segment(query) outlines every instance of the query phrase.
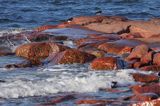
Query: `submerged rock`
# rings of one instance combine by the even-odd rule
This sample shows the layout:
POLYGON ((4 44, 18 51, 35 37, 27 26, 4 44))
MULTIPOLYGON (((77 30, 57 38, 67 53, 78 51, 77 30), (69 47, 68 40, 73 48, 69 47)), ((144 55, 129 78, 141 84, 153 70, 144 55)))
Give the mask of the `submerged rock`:
POLYGON ((0 56, 1 56, 14 55, 14 54, 10 48, 2 46, 0 46, 0 56))

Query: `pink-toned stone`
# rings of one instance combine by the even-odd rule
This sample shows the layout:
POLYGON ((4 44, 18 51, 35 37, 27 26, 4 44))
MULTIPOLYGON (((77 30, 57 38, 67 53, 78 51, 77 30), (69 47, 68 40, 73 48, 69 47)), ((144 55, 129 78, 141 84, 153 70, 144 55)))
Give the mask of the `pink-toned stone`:
POLYGON ((50 59, 52 63, 57 64, 66 64, 81 63, 85 63, 93 60, 95 57, 94 55, 84 52, 80 51, 76 49, 68 49, 64 51, 56 54, 56 56, 54 53, 52 57, 52 55, 48 58, 50 59))
POLYGON ((91 68, 95 70, 110 70, 117 69, 117 59, 113 57, 104 57, 102 58, 98 58, 92 61, 92 63, 90 65, 91 68))
POLYGON ((160 95, 160 88, 159 90, 160 86, 160 83, 152 83, 148 85, 142 85, 144 86, 140 85, 136 85, 132 87, 132 91, 136 94, 149 93, 154 93, 158 95, 160 95))
POLYGON ((148 53, 149 49, 150 48, 146 45, 139 45, 135 47, 130 54, 126 59, 130 61, 130 60, 134 59, 139 58, 139 59, 148 53))
POLYGON ((48 54, 60 52, 65 50, 68 49, 69 49, 69 47, 63 46, 64 45, 48 42, 33 42, 35 43, 30 43, 21 45, 17 48, 16 49, 16 55, 27 59, 31 61, 39 62, 42 59, 44 59, 50 55, 48 54))
POLYGON ((159 81, 159 77, 155 75, 150 75, 139 73, 132 73, 132 75, 135 80, 136 81, 145 83, 158 82, 159 81))
POLYGON ((160 65, 160 53, 156 53, 155 55, 154 53, 153 60, 153 64, 156 65, 160 65))

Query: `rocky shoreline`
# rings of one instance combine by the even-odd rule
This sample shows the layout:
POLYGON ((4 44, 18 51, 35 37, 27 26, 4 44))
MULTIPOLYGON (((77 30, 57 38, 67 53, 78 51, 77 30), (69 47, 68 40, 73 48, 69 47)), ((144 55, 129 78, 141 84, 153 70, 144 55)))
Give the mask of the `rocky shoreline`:
MULTIPOLYGON (((147 104, 154 106, 160 106, 160 84, 159 80, 160 74, 160 18, 151 19, 146 21, 142 20, 130 20, 124 17, 116 16, 82 16, 80 17, 74 17, 66 21, 57 25, 47 25, 36 28, 32 31, 28 32, 22 32, 18 34, 14 35, 9 35, 0 37, 0 42, 5 44, 0 46, 0 56, 15 55, 23 58, 27 60, 23 62, 16 64, 9 64, 3 67, 8 69, 13 68, 17 68, 38 67, 42 66, 46 64, 69 64, 78 63, 82 64, 90 62, 88 67, 95 71, 115 71, 119 69, 137 69, 137 73, 132 73, 131 75, 139 84, 127 87, 133 92, 133 96, 122 98, 120 97, 116 100, 96 100, 92 99, 86 100, 76 100, 74 103, 78 105, 83 104, 89 104, 98 106, 111 105, 121 105, 125 104, 135 106, 148 106, 147 104), (14 50, 12 50, 5 45, 6 41, 13 42, 19 46, 14 50), (67 41, 72 41, 75 46, 69 47, 64 44, 67 41), (141 71, 145 71, 150 74, 141 73, 141 71)), ((44 105, 54 105, 61 102, 75 99, 75 95, 67 95, 62 97, 58 97, 49 103, 41 104, 44 105)), ((114 86, 110 89, 106 89, 107 91, 112 92, 127 92, 123 91, 116 90, 116 82, 114 82, 114 86)))

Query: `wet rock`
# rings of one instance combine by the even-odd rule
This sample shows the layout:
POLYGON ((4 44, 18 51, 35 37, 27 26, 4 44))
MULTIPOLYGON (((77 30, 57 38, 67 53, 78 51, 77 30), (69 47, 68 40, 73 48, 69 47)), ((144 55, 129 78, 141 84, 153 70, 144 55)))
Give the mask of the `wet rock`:
POLYGON ((132 73, 132 75, 135 80, 136 81, 145 83, 158 82, 159 81, 159 77, 155 75, 150 75, 139 73, 132 73))
POLYGON ((74 95, 65 95, 67 96, 63 96, 55 98, 48 103, 47 103, 42 104, 46 106, 47 105, 55 105, 59 103, 67 101, 76 99, 74 95))
POLYGON ((57 25, 47 25, 41 26, 37 28, 35 28, 35 32, 36 31, 40 32, 38 31, 44 31, 50 29, 64 28, 69 26, 71 25, 67 22, 63 22, 65 23, 61 23, 57 25))
POLYGON ((31 43, 20 45, 17 49, 16 47, 16 51, 15 51, 17 56, 23 57, 31 61, 35 61, 35 62, 37 61, 38 62, 42 59, 44 59, 50 55, 48 54, 60 52, 65 50, 69 48, 69 47, 64 46, 59 44, 48 42, 33 42, 35 43, 31 43))
POLYGON ((64 28, 54 29, 50 29, 43 32, 48 33, 54 35, 54 34, 57 35, 61 35, 66 36, 70 39, 74 40, 82 38, 84 38, 88 37, 89 34, 100 34, 100 32, 98 32, 84 28, 80 27, 73 26, 73 27, 64 28))
POLYGON ((160 53, 156 53, 155 55, 154 53, 153 60, 153 64, 156 65, 160 65, 160 53))
POLYGON ((26 36, 28 40, 30 40, 32 42, 37 42, 46 41, 50 41, 55 40, 53 41, 62 40, 67 40, 67 37, 65 36, 56 36, 45 33, 39 32, 34 32, 32 33, 27 36, 26 36))
POLYGON ((139 33, 142 37, 147 38, 152 37, 152 36, 160 34, 160 32, 158 31, 160 28, 160 26, 158 25, 147 22, 142 22, 144 23, 140 22, 139 23, 135 24, 137 23, 131 25, 130 29, 130 33, 139 33))
POLYGON ((103 19, 102 23, 105 24, 109 24, 113 22, 121 21, 125 21, 129 20, 125 17, 119 16, 110 16, 106 17, 105 19, 103 19))
POLYGON ((0 46, 0 56, 1 56, 14 55, 14 54, 10 48, 6 47, 0 46))
POLYGON ((122 38, 117 34, 108 34, 100 33, 98 34, 89 34, 87 35, 89 39, 90 38, 99 38, 97 39, 101 38, 99 39, 103 38, 101 39, 105 38, 106 40, 106 38, 112 41, 120 40, 122 38))
POLYGON ((142 93, 144 94, 139 94, 135 95, 132 97, 131 98, 132 101, 147 101, 155 99, 159 98, 158 97, 158 95, 154 93, 142 93))
POLYGON ((78 46, 91 43, 95 43, 105 41, 105 42, 110 40, 108 38, 103 36, 98 36, 100 37, 90 38, 82 38, 75 41, 76 45, 78 46))
POLYGON ((106 101, 104 100, 98 100, 90 99, 86 99, 84 100, 80 100, 76 101, 77 106, 78 105, 83 104, 89 104, 93 105, 100 104, 106 104, 106 101))
POLYGON ((135 47, 130 54, 126 59, 126 60, 130 60, 129 61, 133 59, 139 58, 139 59, 148 53, 149 49, 150 48, 146 45, 139 45, 135 47))
POLYGON ((16 64, 10 64, 3 66, 7 69, 18 68, 22 68, 33 67, 42 65, 42 63, 41 62, 37 62, 31 61, 32 62, 25 61, 24 62, 16 64))
POLYGON ((150 66, 145 66, 140 68, 141 70, 146 71, 154 71, 159 72, 160 70, 160 65, 148 65, 150 66))
POLYGON ((129 39, 138 38, 142 38, 142 36, 136 33, 132 34, 134 33, 130 34, 132 33, 124 33, 119 36, 123 39, 129 39))
POLYGON ((158 95, 160 95, 160 88, 159 90, 160 86, 160 83, 152 83, 148 85, 136 85, 132 87, 132 91, 136 94, 149 93, 154 93, 158 95))
POLYGON ((50 59, 48 60, 52 62, 50 63, 59 64, 66 64, 81 63, 85 63, 93 60, 95 57, 94 55, 83 52, 75 49, 69 49, 67 50, 66 50, 62 52, 55 54, 57 55, 53 54, 52 56, 48 57, 50 59))
POLYGON ((142 56, 140 60, 142 64, 150 64, 148 65, 152 64, 153 59, 153 55, 156 53, 153 51, 151 51, 147 53, 142 56))
POLYGON ((160 98, 159 98, 155 100, 150 100, 136 103, 135 103, 130 106, 149 106, 147 105, 154 106, 160 106, 160 98))
POLYGON ((120 55, 130 52, 132 49, 132 47, 125 45, 121 45, 117 44, 114 42, 107 42, 109 43, 104 43, 98 46, 98 49, 102 50, 108 53, 116 54, 120 55))
POLYGON ((91 54, 97 57, 97 58, 104 57, 105 56, 105 52, 103 51, 101 51, 93 47, 81 47, 83 48, 79 48, 78 50, 91 54))
POLYGON ((90 29, 93 30, 100 32, 107 33, 114 33, 118 34, 127 33, 129 32, 129 29, 130 25, 123 23, 116 22, 107 24, 101 23, 93 23, 86 25, 85 26, 85 27, 90 29))
POLYGON ((137 59, 139 61, 137 61, 132 64, 132 68, 138 68, 142 67, 142 62, 138 62, 140 61, 137 59))
POLYGON ((113 57, 104 57, 102 58, 98 58, 92 61, 92 63, 90 65, 91 68, 95 70, 113 70, 118 68, 117 65, 117 59, 113 57))

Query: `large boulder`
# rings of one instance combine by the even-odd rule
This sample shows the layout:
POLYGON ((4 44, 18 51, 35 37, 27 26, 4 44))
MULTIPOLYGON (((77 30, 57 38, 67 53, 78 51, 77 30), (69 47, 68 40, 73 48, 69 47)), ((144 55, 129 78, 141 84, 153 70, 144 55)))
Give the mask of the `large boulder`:
POLYGON ((80 51, 76 49, 68 49, 64 51, 56 54, 54 54, 49 57, 48 56, 48 61, 52 62, 50 63, 59 64, 66 64, 81 63, 85 63, 93 60, 95 57, 94 55, 84 52, 80 51))
POLYGON ((130 54, 126 59, 127 60, 140 59, 142 58, 140 57, 142 57, 148 53, 149 51, 149 47, 147 45, 141 44, 143 45, 139 45, 134 48, 130 54))
POLYGON ((20 45, 21 46, 17 47, 15 53, 16 51, 16 55, 27 59, 31 61, 36 61, 34 62, 38 61, 38 62, 42 59, 44 59, 50 55, 48 54, 60 52, 65 50, 69 48, 70 47, 62 46, 64 45, 48 42, 33 42, 35 43, 31 43, 20 45))
POLYGON ((154 93, 158 95, 160 95, 160 88, 159 90, 160 86, 160 83, 152 83, 148 85, 136 85, 132 87, 132 91, 136 94, 149 93, 154 93))
POLYGON ((111 57, 101 57, 103 58, 98 58, 92 61, 92 63, 90 65, 91 68, 95 70, 111 70, 118 69, 119 68, 118 63, 118 62, 117 58, 111 57))
POLYGON ((150 75, 139 73, 133 73, 132 75, 135 80, 136 81, 145 83, 158 82, 159 81, 159 77, 155 75, 150 75))

